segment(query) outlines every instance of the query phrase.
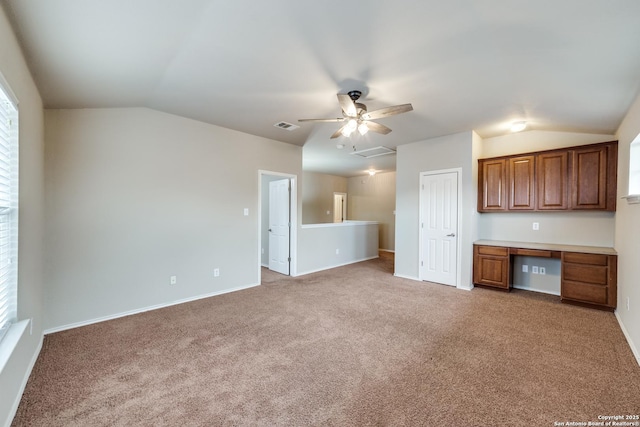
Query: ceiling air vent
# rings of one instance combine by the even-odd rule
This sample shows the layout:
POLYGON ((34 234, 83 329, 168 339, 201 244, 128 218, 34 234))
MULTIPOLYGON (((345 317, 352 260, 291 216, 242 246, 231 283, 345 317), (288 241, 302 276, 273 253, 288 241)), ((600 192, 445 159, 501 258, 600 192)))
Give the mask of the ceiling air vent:
POLYGON ((397 152, 390 148, 382 146, 376 147, 362 150, 354 151, 349 154, 357 155, 365 158, 369 158, 386 155, 394 154, 397 152))
POLYGON ((274 124, 274 126, 288 131, 292 131, 299 128, 299 126, 286 122, 282 121, 281 122, 274 124))

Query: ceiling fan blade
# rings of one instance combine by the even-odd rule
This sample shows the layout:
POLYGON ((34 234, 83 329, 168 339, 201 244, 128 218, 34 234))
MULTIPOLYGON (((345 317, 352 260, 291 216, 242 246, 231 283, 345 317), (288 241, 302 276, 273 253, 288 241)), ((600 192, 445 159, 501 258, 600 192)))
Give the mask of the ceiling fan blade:
POLYGON ((368 120, 378 119, 411 111, 413 110, 412 104, 403 104, 401 105, 392 106, 376 110, 363 114, 362 117, 363 119, 368 120))
POLYGON ((344 128, 345 129, 347 125, 345 123, 345 125, 341 127, 335 132, 334 133, 330 138, 330 139, 334 139, 340 137, 338 136, 342 136, 342 132, 344 128))
POLYGON ((337 96, 341 107, 346 116, 351 117, 357 117, 357 109, 353 101, 349 95, 345 94, 338 94, 337 96))
POLYGON ((381 124, 374 122, 367 121, 366 124, 369 130, 378 133, 386 135, 392 131, 390 128, 381 124))
POLYGON ((341 122, 345 120, 344 118, 329 118, 325 119, 298 119, 299 122, 341 122))

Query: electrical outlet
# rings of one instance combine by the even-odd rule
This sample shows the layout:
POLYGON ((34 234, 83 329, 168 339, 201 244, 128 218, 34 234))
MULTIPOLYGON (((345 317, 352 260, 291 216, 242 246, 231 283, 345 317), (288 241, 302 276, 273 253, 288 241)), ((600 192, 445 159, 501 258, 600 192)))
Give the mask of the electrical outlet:
POLYGON ((539 274, 539 267, 537 266, 532 266, 532 273, 535 274, 539 274))
POLYGON ((539 270, 539 274, 541 275, 545 275, 546 273, 545 267, 540 267, 539 270))
POLYGON ((538 222, 534 222, 532 226, 533 230, 537 230, 535 231, 539 230, 539 224, 538 222))
POLYGON ((336 251, 336 255, 339 255, 339 248, 337 248, 336 251))
POLYGON ((528 265, 522 265, 522 272, 527 273, 528 271, 528 265))
POLYGON ((170 284, 172 285, 176 285, 177 281, 177 277, 175 276, 171 276, 170 279, 170 284))
POLYGON ((214 271, 214 277, 219 277, 220 275, 220 270, 219 268, 215 268, 214 271))

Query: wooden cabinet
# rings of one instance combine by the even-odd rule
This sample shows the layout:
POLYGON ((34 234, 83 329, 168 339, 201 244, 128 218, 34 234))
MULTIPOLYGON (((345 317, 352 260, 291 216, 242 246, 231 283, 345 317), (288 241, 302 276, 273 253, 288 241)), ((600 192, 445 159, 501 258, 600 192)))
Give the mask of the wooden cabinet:
POLYGON ((536 244, 517 242, 499 242, 499 244, 509 246, 496 246, 487 241, 478 241, 473 247, 473 284, 509 291, 512 285, 513 275, 513 256, 523 256, 549 258, 559 258, 561 267, 560 280, 560 293, 562 302, 609 310, 615 309, 617 304, 617 256, 612 248, 603 248, 597 253, 578 252, 588 247, 581 247, 551 244, 536 244))
POLYGON ((537 174, 537 210, 564 210, 568 209, 568 192, 569 188, 568 183, 568 151, 557 151, 559 152, 541 153, 536 156, 537 174))
POLYGON ((508 158, 508 180, 509 184, 508 207, 509 210, 531 210, 535 209, 535 183, 535 156, 533 155, 508 158))
POLYGON ((564 252, 562 256, 561 273, 561 296, 563 301, 579 303, 605 308, 614 309, 617 303, 617 256, 613 255, 595 254, 564 252))
POLYGON ((503 211, 507 209, 507 176, 506 159, 502 158, 498 159, 490 159, 479 162, 479 195, 481 195, 478 199, 478 211, 483 211, 487 212, 496 211, 503 211))
POLYGON ((537 211, 596 210, 615 211, 616 205, 617 159, 617 141, 532 153, 479 160, 478 193, 478 212, 537 211))
POLYGON ((600 145, 585 148, 577 148, 570 151, 571 157, 571 209, 579 210, 584 209, 615 210, 615 187, 611 187, 612 183, 616 183, 614 178, 617 173, 617 162, 610 161, 617 157, 617 146, 607 145, 600 145))
POLYGON ((510 260, 508 248, 493 246, 484 246, 474 245, 473 280, 475 284, 480 285, 489 286, 506 290, 509 290, 510 284, 510 260))

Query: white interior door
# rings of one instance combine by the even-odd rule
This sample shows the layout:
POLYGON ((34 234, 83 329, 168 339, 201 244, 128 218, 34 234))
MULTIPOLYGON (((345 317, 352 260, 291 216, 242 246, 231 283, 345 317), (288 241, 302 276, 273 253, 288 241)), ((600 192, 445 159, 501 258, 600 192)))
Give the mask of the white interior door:
POLYGON ((445 173, 425 174, 421 176, 421 247, 420 276, 421 280, 456 286, 457 274, 458 208, 458 172, 446 172, 445 173))
POLYGON ((273 181, 269 183, 269 269, 285 275, 290 275, 290 179, 283 179, 281 180, 273 181))
POLYGON ((347 195, 344 193, 334 193, 334 209, 333 207, 334 215, 334 223, 338 223, 343 222, 346 218, 346 199, 347 195))

